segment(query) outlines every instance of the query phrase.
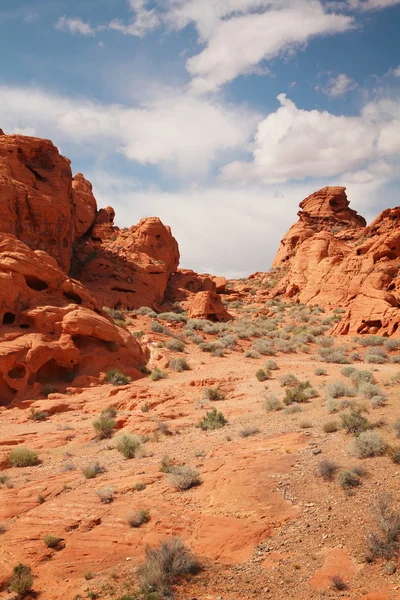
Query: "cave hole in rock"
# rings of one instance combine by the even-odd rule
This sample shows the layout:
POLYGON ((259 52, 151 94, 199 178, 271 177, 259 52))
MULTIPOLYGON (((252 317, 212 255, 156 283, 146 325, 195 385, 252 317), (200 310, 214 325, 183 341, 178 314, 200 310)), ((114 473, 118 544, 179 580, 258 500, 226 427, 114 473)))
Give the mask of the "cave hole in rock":
POLYGON ((30 275, 29 276, 25 276, 26 283, 29 288, 36 291, 42 291, 48 289, 48 284, 42 280, 34 276, 30 275))
POLYGON ((73 292, 63 292, 64 297, 76 304, 79 304, 79 306, 82 302, 82 298, 77 294, 73 292))
POLYGON ((5 312, 3 316, 2 323, 4 325, 10 325, 14 324, 15 320, 16 317, 14 313, 10 312, 5 312))
POLYGON ((74 379, 76 375, 76 371, 72 369, 61 366, 57 363, 55 359, 51 359, 43 364, 36 373, 36 381, 42 384, 51 384, 56 381, 70 382, 74 379))
POLYGON ((31 326, 27 323, 22 323, 18 326, 22 329, 29 329, 30 327, 31 326))
POLYGON ((15 367, 8 372, 8 376, 12 379, 24 379, 26 374, 26 369, 24 365, 16 365, 15 367))
POLYGON ((4 378, 1 373, 0 376, 0 406, 8 406, 12 402, 15 397, 17 392, 7 384, 7 383, 4 379, 4 378))

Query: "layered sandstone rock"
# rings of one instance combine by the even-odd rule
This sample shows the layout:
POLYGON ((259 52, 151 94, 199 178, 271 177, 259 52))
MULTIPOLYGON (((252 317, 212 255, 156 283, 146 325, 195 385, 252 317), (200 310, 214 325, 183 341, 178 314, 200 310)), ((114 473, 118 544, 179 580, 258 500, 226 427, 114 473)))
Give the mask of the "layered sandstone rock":
POLYGON ((378 333, 382 335, 394 335, 400 322, 398 266, 400 254, 400 232, 397 227, 400 212, 400 208, 385 210, 368 228, 363 218, 350 208, 344 188, 334 187, 321 190, 312 195, 300 204, 299 220, 284 237, 274 261, 273 266, 279 280, 273 291, 273 295, 283 295, 296 298, 299 302, 314 303, 327 308, 342 306, 348 310, 333 332, 340 334, 355 333, 378 333))
POLYGON ((33 251, 25 244, 12 235, 0 234, 0 405, 6 405, 19 398, 38 395, 46 383, 51 387, 59 384, 70 385, 77 377, 94 376, 113 368, 118 368, 131 377, 139 376, 138 369, 148 360, 148 352, 125 330, 116 326, 102 310, 92 295, 83 285, 67 276, 58 266, 56 260, 41 250, 33 251))
POLYGON ((233 319, 232 317, 225 308, 220 297, 217 293, 209 291, 197 292, 189 308, 189 318, 198 318, 207 319, 215 321, 225 321, 233 319))

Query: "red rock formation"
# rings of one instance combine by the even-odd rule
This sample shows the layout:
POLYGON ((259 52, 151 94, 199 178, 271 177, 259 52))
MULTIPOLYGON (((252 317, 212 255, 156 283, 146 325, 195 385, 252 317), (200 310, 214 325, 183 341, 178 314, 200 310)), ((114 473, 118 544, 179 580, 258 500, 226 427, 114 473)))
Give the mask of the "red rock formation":
POLYGON ((217 321, 225 321, 233 319, 233 318, 223 306, 221 298, 217 293, 209 291, 202 292, 198 292, 194 298, 189 310, 189 318, 199 318, 217 321))
POLYGON ((211 276, 207 274, 198 274, 191 270, 179 269, 176 273, 172 274, 169 279, 166 294, 166 299, 169 301, 184 301, 193 297, 193 295, 201 291, 205 291, 216 292, 216 285, 211 276))
POLYGON ((80 173, 73 181, 69 160, 61 155, 51 141, 17 135, 4 135, 0 135, 0 193, 2 213, 1 231, 14 235, 33 249, 43 250, 55 258, 62 269, 68 271, 72 254, 72 247, 76 238, 84 234, 93 223, 96 210, 96 202, 91 191, 91 186, 80 173))
POLYGON ((77 376, 96 376, 109 369, 117 367, 128 375, 139 376, 138 368, 147 362, 148 354, 128 332, 114 324, 100 308, 92 295, 83 285, 67 276, 58 266, 56 260, 41 250, 32 251, 27 245, 10 235, 0 233, 0 405, 6 405, 17 399, 40 393, 43 384, 63 383, 69 386, 77 376))
POLYGON ((299 221, 285 235, 272 265, 279 280, 273 291, 273 295, 284 295, 297 298, 299 302, 316 304, 330 308, 341 306, 348 310, 333 332, 340 334, 355 333, 378 333, 382 335, 394 335, 400 322, 398 268, 400 253, 400 234, 397 225, 400 214, 400 208, 386 210, 367 228, 363 218, 349 208, 344 188, 324 188, 300 203, 299 221))

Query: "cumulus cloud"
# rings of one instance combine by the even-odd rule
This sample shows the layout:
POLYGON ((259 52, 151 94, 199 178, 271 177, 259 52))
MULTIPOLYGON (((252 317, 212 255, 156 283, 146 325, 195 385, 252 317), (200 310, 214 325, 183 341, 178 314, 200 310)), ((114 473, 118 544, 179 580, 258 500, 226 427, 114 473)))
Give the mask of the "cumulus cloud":
POLYGON ((342 97, 348 93, 348 92, 357 87, 357 85, 352 78, 345 74, 341 73, 336 77, 331 77, 328 81, 324 86, 317 86, 316 89, 321 91, 328 96, 332 98, 338 97, 342 97))
POLYGON ((394 72, 392 72, 395 77, 400 77, 400 65, 396 67, 393 71, 394 72))
POLYGON ((55 28, 60 31, 69 32, 73 34, 78 34, 86 36, 91 36, 95 35, 95 31, 89 23, 85 22, 79 17, 69 17, 63 16, 54 24, 55 28))
POLYGON ((257 181, 267 183, 288 181, 294 179, 300 180, 310 177, 332 177, 348 172, 353 173, 366 168, 380 161, 386 163, 388 172, 398 174, 400 147, 400 101, 383 100, 366 104, 359 116, 338 116, 325 111, 299 109, 284 93, 277 97, 281 105, 277 111, 269 115, 259 123, 254 141, 252 162, 236 161, 222 168, 221 175, 223 180, 244 183, 251 181, 257 181))
POLYGON ((160 17, 155 8, 149 9, 146 8, 147 0, 130 0, 129 4, 135 15, 133 21, 127 25, 120 20, 116 19, 110 22, 109 27, 126 35, 133 35, 139 37, 144 37, 148 32, 152 31, 158 27, 160 23, 160 17))
POLYGON ((33 127, 42 136, 50 137, 57 143, 84 144, 85 148, 93 146, 111 154, 117 152, 143 165, 162 165, 174 175, 205 174, 214 160, 235 149, 240 149, 247 144, 253 133, 258 117, 255 113, 209 100, 194 98, 184 94, 164 92, 155 101, 136 107, 123 106, 115 104, 106 105, 88 101, 72 99, 46 92, 41 89, 0 86, 0 104, 2 108, 2 126, 7 131, 17 128, 33 127))
POLYGON ((348 5, 350 9, 355 10, 368 11, 379 10, 391 7, 400 4, 400 0, 348 0, 348 5))

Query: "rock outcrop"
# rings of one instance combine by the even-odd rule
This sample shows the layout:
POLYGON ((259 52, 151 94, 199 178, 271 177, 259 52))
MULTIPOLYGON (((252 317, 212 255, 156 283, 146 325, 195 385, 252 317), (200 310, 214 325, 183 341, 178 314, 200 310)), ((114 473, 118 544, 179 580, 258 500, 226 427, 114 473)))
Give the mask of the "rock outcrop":
POLYGON ((232 317, 225 308, 220 297, 217 293, 209 291, 204 291, 202 292, 198 292, 194 298, 189 308, 189 317, 194 319, 196 318, 207 319, 213 321, 227 321, 233 319, 232 317))
POLYGON ((385 210, 368 228, 364 219, 351 209, 345 193, 345 187, 323 188, 300 203, 299 221, 293 225, 283 239, 273 264, 273 270, 279 280, 272 291, 274 296, 280 295, 295 298, 300 302, 316 304, 328 308, 343 306, 346 310, 341 322, 334 328, 334 334, 377 333, 390 336, 396 334, 400 322, 398 265, 400 256, 400 231, 397 226, 400 215, 400 208, 385 210))

